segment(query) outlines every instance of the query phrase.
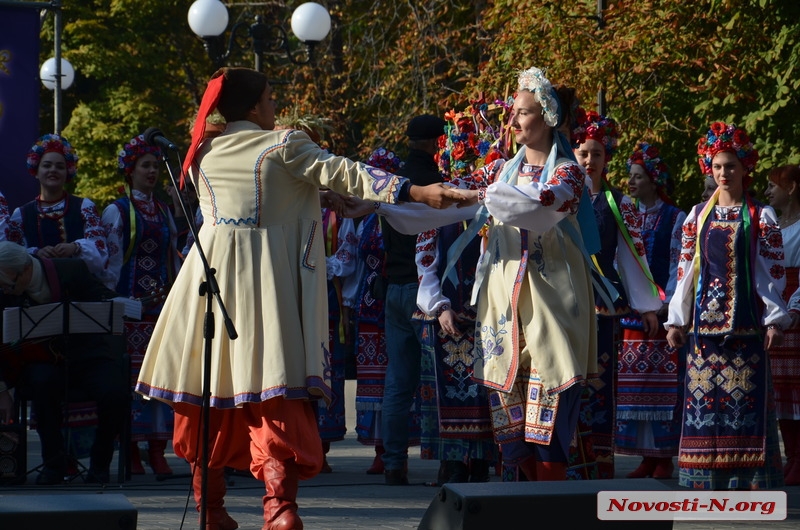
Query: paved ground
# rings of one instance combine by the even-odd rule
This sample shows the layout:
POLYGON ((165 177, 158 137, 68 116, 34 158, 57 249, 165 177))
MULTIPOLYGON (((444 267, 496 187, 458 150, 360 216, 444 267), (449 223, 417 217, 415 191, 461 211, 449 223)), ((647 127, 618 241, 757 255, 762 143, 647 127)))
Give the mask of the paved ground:
MULTIPOLYGON (((373 456, 372 449, 357 443, 351 426, 347 439, 332 445, 329 460, 334 472, 301 483, 298 501, 306 530, 395 529, 416 529, 440 489, 424 485, 435 478, 439 462, 424 461, 415 456, 409 461, 409 477, 411 485, 403 487, 391 487, 383 485, 383 477, 365 475, 373 456)), ((103 494, 123 494, 137 510, 138 530, 197 529, 197 516, 190 495, 189 479, 185 476, 158 482, 153 475, 138 476, 122 484, 112 484, 103 488, 83 484, 81 479, 55 487, 40 487, 33 484, 35 476, 31 475, 25 485, 0 488, 0 529, 9 529, 2 522, 3 507, 17 504, 31 496, 57 495, 62 496, 74 495, 76 500, 85 501, 86 495, 103 494)), ((259 529, 263 523, 261 512, 262 484, 249 477, 232 476, 226 500, 228 511, 239 523, 241 529, 259 529)), ((789 500, 789 517, 786 521, 756 524, 752 521, 688 522, 674 523, 676 530, 740 529, 764 528, 775 529, 800 529, 800 487, 786 488, 789 500)), ((617 456, 617 476, 623 476, 638 464, 638 458, 617 456)), ((36 436, 33 432, 29 444, 29 460, 33 465, 40 461, 36 436)), ((177 474, 188 473, 189 467, 170 453, 167 457, 177 474)), ((535 520, 530 520, 517 528, 536 528, 535 520)), ((669 487, 677 489, 677 479, 663 482, 669 487)), ((564 525, 569 528, 568 517, 565 513, 564 525)), ((653 523, 642 523, 639 527, 649 527, 653 523)), ((65 525, 66 529, 82 527, 65 525)))

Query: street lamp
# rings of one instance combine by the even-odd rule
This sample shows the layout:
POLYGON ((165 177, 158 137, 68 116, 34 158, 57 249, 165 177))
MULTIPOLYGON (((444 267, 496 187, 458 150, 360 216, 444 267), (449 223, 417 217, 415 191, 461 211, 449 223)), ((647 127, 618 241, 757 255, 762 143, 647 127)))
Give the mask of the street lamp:
POLYGON ((54 91, 54 133, 60 135, 62 126, 61 117, 61 92, 72 85, 75 77, 75 72, 73 67, 66 59, 59 57, 59 61, 54 57, 45 60, 40 69, 40 79, 43 85, 48 89, 54 91))
POLYGON ((227 48, 223 46, 224 39, 222 35, 227 27, 229 19, 227 7, 219 0, 196 0, 191 6, 188 13, 188 22, 193 32, 203 40, 205 49, 217 68, 222 67, 235 49, 246 50, 251 49, 255 57, 255 69, 261 72, 264 53, 282 51, 291 63, 298 65, 307 64, 313 60, 313 51, 316 45, 328 35, 331 26, 330 15, 322 5, 312 2, 303 3, 293 13, 291 19, 291 30, 306 47, 306 52, 298 54, 290 49, 288 35, 280 24, 265 24, 261 15, 255 15, 253 23, 248 26, 245 22, 238 22, 231 27, 227 48))

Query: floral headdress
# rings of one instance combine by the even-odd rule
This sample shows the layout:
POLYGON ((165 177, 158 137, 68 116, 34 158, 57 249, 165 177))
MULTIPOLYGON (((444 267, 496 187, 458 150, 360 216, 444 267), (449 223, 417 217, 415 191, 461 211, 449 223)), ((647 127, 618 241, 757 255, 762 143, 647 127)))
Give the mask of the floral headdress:
POLYGON ((633 153, 627 160, 626 165, 629 173, 633 164, 637 164, 643 167, 645 171, 651 180, 660 190, 667 186, 670 177, 667 166, 662 159, 660 154, 658 148, 645 142, 638 142, 633 153))
POLYGON ((45 153, 52 152, 60 153, 64 158, 66 163, 67 181, 71 181, 76 176, 78 157, 70 143, 64 138, 55 134, 46 134, 39 138, 31 148, 27 156, 26 164, 29 172, 32 176, 36 176, 41 159, 45 153))
POLYGON ((507 102, 498 99, 492 104, 487 103, 485 96, 481 94, 478 99, 470 100, 470 105, 460 113, 453 110, 448 111, 444 117, 447 122, 445 133, 439 140, 439 152, 434 156, 444 180, 462 177, 498 159, 505 159, 506 155, 503 151, 503 129, 504 117, 510 106, 507 102), (497 109, 500 113, 496 114, 497 109))
POLYGON ((552 127, 558 127, 561 115, 559 102, 551 83, 544 75, 541 69, 536 67, 532 67, 519 73, 518 82, 518 90, 527 90, 533 93, 536 99, 543 108, 543 113, 546 124, 552 127))
POLYGON ((583 117, 584 118, 572 132, 573 145, 579 146, 589 140, 595 140, 603 144, 605 149, 606 161, 610 161, 618 145, 619 132, 616 122, 611 118, 601 115, 594 111, 586 111, 583 117))
POLYGON ((697 152, 699 156, 699 164, 703 175, 712 175, 712 159, 720 152, 733 152, 744 166, 748 174, 753 173, 758 158, 758 154, 744 129, 739 128, 735 125, 722 122, 714 122, 705 136, 699 139, 697 152))
POLYGON ((126 179, 130 178, 135 166, 136 161, 144 155, 151 154, 159 158, 161 155, 161 150, 159 147, 150 145, 145 141, 144 136, 140 134, 130 140, 118 154, 118 168, 122 173, 126 179))
POLYGON ((368 165, 379 168, 391 173, 396 173, 399 169, 403 167, 404 163, 393 151, 380 147, 373 151, 365 162, 368 165))

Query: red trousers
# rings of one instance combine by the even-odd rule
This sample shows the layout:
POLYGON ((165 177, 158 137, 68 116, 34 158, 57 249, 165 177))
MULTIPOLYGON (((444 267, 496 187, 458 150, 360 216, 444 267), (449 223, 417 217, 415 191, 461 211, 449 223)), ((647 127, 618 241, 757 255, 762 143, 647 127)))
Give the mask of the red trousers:
MULTIPOLYGON (((239 408, 223 409, 211 408, 209 424, 209 468, 229 467, 240 470, 249 469, 257 479, 264 480, 263 474, 264 464, 271 459, 283 461, 291 459, 296 463, 301 481, 311 478, 320 472, 323 461, 323 452, 316 420, 311 402, 304 400, 289 400, 279 397, 258 403, 248 403, 239 408)), ((184 403, 173 403, 175 418, 173 445, 175 454, 191 463, 199 464, 202 453, 201 437, 202 427, 202 408, 184 403)))

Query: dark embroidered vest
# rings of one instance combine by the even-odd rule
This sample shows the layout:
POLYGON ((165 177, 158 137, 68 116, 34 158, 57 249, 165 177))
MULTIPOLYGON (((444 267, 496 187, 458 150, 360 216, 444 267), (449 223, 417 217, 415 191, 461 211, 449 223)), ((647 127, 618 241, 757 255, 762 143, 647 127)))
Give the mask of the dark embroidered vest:
MULTIPOLYGON (((131 230, 129 209, 131 200, 127 197, 123 197, 112 203, 119 209, 123 224, 123 247, 119 250, 124 253, 133 244, 133 250, 130 259, 123 264, 116 290, 121 295, 139 298, 151 295, 154 290, 171 287, 174 277, 174 257, 170 247, 170 231, 168 221, 165 215, 167 206, 156 200, 156 205, 158 213, 156 222, 148 220, 135 208, 135 218, 136 228, 134 241, 130 240, 131 230)), ((145 310, 146 314, 159 314, 162 303, 152 305, 145 310)))
MULTIPOLYGON (((760 316, 763 310, 762 303, 755 290, 755 281, 748 282, 746 260, 751 260, 753 256, 750 248, 746 248, 741 211, 737 218, 732 220, 717 220, 715 211, 709 218, 699 232, 701 256, 700 280, 697 288, 694 321, 695 330, 698 334, 708 336, 745 335, 756 335, 760 333, 760 316)), ((760 206, 753 222, 758 223, 760 206)), ((754 247, 758 243, 751 237, 750 245, 754 247)), ((754 265, 752 261, 749 270, 751 275, 754 265)))
POLYGON ((56 216, 40 215, 40 211, 36 200, 26 203, 21 209, 24 236, 28 247, 42 247, 56 245, 62 243, 70 243, 84 237, 84 222, 81 212, 82 198, 71 195, 67 195, 63 214, 56 216))
POLYGON ((363 261, 365 265, 363 278, 359 278, 359 283, 356 313, 357 318, 362 321, 376 324, 382 329, 384 325, 384 301, 376 299, 372 295, 374 283, 382 276, 384 267, 384 251, 382 234, 378 214, 371 214, 362 220, 363 225, 358 247, 358 259, 363 261))
MULTIPOLYGON (((475 273, 478 260, 480 256, 480 237, 475 237, 464 249, 454 266, 455 272, 459 282, 457 286, 453 285, 451 281, 445 280, 442 286, 442 293, 450 300, 452 309, 459 313, 466 312, 474 317, 475 313, 474 308, 466 308, 469 304, 475 279, 475 273)), ((456 223, 439 228, 438 243, 438 250, 439 260, 437 276, 444 279, 444 272, 447 265, 447 251, 453 243, 465 229, 464 223, 456 223)))
MULTIPOLYGON (((613 310, 609 310, 600 296, 595 292, 595 302, 598 314, 606 316, 624 314, 629 311, 628 299, 614 264, 618 240, 618 226, 604 192, 600 192, 593 202, 600 238, 601 250, 594 256, 604 276, 612 283, 619 294, 619 298, 615 300, 613 310)), ((616 190, 611 191, 618 208, 622 201, 622 194, 616 190)))

